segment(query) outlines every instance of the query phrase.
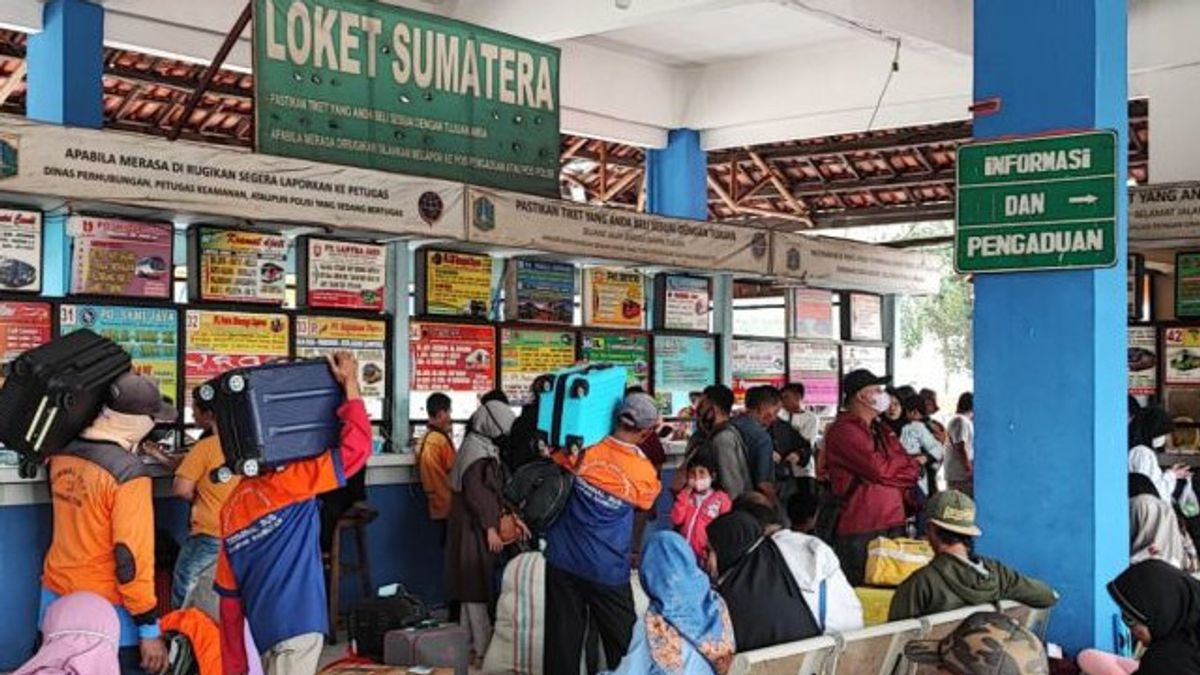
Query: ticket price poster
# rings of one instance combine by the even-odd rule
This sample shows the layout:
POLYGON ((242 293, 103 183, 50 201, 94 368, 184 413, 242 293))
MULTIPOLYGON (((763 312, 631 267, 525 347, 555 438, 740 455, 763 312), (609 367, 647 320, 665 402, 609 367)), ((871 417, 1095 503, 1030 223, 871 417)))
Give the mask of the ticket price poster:
POLYGON ((213 229, 201 227, 193 230, 193 250, 199 252, 199 274, 196 281, 198 293, 193 296, 206 301, 212 301, 280 305, 284 302, 286 286, 286 267, 287 240, 283 235, 257 232, 213 229))
POLYGON ((581 355, 583 360, 591 364, 607 364, 626 368, 628 386, 640 386, 644 389, 648 389, 649 361, 649 337, 644 335, 594 334, 584 334, 581 340, 581 355))
POLYGON ((711 300, 709 280, 697 277, 668 275, 661 277, 662 291, 660 295, 662 307, 662 328, 670 330, 708 331, 709 327, 709 308, 711 300))
POLYGON ((849 296, 850 332, 850 340, 878 341, 883 339, 882 313, 882 297, 873 295, 856 293, 849 296))
POLYGON ((506 310, 507 317, 512 321, 570 324, 574 321, 575 268, 572 264, 532 260, 514 259, 510 265, 506 310))
POLYGON ((173 226, 169 223, 156 223, 85 216, 73 216, 67 220, 67 230, 73 241, 71 292, 77 294, 166 299, 172 297, 172 264, 173 226))
POLYGON ((1200 328, 1176 327, 1164 329, 1165 383, 1169 385, 1200 385, 1200 328))
POLYGON ((645 301, 644 278, 640 273, 608 268, 591 268, 584 271, 584 288, 583 297, 585 325, 607 328, 640 329, 644 326, 644 309, 645 301))
POLYGON ((491 308, 493 259, 487 255, 435 250, 424 250, 419 257, 417 300, 419 314, 488 318, 491 308))
POLYGON ((428 419, 425 405, 428 395, 435 392, 446 393, 451 399, 453 419, 465 420, 473 413, 478 404, 478 397, 495 387, 496 350, 494 326, 425 322, 412 322, 410 326, 411 387, 410 404, 411 419, 428 419))
POLYGON ((230 369, 256 366, 289 356, 289 322, 286 314, 211 311, 207 310, 187 310, 185 318, 185 396, 189 403, 188 413, 190 417, 190 395, 194 387, 230 369))
POLYGON ((304 283, 304 303, 307 307, 378 311, 383 311, 386 280, 386 246, 368 243, 307 238, 304 242, 300 276, 304 283))
POLYGON ((167 308, 129 307, 117 306, 65 304, 60 307, 60 328, 63 335, 86 328, 112 340, 126 350, 132 358, 134 371, 156 379, 163 396, 178 400, 178 327, 176 310, 167 308))
POLYGON ((347 351, 354 354, 359 364, 359 380, 364 403, 371 420, 383 420, 386 397, 387 353, 386 349, 387 339, 386 321, 339 317, 301 316, 296 318, 295 354, 299 358, 324 358, 338 351, 347 351))
POLYGON ((732 344, 731 362, 733 386, 736 401, 742 402, 747 390, 755 386, 766 385, 781 387, 786 383, 786 344, 782 342, 751 340, 734 340, 732 344))
POLYGON ((50 341, 52 326, 52 308, 50 304, 34 302, 0 302, 0 365, 7 363, 23 352, 50 341))
POLYGON ((862 369, 868 370, 877 376, 886 376, 889 372, 887 354, 887 348, 881 346, 843 345, 842 350, 842 374, 847 374, 855 370, 862 369))
POLYGON ((0 290, 26 292, 36 292, 40 290, 41 282, 42 250, 42 212, 7 209, 0 209, 0 290))
POLYGON ((1128 331, 1128 393, 1132 396, 1153 396, 1157 391, 1157 365, 1158 365, 1156 328, 1152 326, 1129 326, 1128 331))
POLYGON ((701 391, 706 387, 717 382, 716 345, 713 338, 696 336, 676 336, 654 335, 653 370, 654 394, 663 415, 669 417, 678 416, 679 412, 690 405, 689 392, 701 391))
POLYGON ((827 290, 819 289, 794 289, 793 294, 793 334, 797 337, 803 338, 834 339, 833 316, 833 293, 827 290))
POLYGON ((504 328, 501 332, 501 385, 513 405, 523 405, 531 400, 530 388, 537 377, 572 365, 575 361, 576 347, 574 332, 545 331, 504 328))
POLYGON ((805 403, 812 406, 837 406, 839 390, 839 360, 838 345, 815 342, 795 341, 788 344, 788 381, 805 384, 805 403))

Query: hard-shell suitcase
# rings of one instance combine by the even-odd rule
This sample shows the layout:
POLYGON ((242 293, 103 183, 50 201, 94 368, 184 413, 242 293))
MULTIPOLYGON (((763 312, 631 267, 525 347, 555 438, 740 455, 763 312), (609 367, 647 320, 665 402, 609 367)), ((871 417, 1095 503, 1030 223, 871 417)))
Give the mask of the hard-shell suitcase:
POLYGON ((445 624, 437 626, 390 631, 385 637, 384 646, 384 661, 385 665, 446 667, 454 669, 455 675, 468 675, 470 660, 470 639, 467 629, 457 624, 445 624))
POLYGON ((9 364, 0 397, 0 443, 22 455, 21 475, 31 477, 39 463, 52 453, 60 450, 92 422, 108 395, 109 386, 121 375, 130 370, 131 358, 119 345, 89 330, 81 329, 21 354, 9 364))
POLYGON ((349 637, 356 655, 378 660, 384 657, 386 636, 395 630, 413 627, 429 620, 431 615, 424 603, 418 597, 402 592, 396 596, 365 599, 354 604, 349 614, 348 627, 349 637))
POLYGON ((324 359, 275 363, 229 371, 202 386, 199 392, 201 398, 212 403, 228 471, 247 476, 257 476, 260 471, 317 456, 339 444, 339 421, 335 412, 344 401, 344 393, 324 359))
POLYGON ((568 369, 554 373, 547 382, 539 400, 537 434, 539 442, 548 447, 566 450, 575 453, 599 442, 612 432, 615 412, 623 398, 627 380, 625 368, 605 365, 595 365, 568 369))

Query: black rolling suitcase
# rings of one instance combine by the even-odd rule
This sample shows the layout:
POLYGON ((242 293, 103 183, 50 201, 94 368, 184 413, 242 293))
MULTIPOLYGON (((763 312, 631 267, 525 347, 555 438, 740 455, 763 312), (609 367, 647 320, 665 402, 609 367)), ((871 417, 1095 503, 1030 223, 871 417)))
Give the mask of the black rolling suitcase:
POLYGON ((61 449, 89 425, 98 413, 107 396, 110 384, 131 368, 131 357, 117 344, 87 329, 81 329, 23 353, 8 365, 3 387, 0 391, 0 443, 22 455, 21 476, 32 477, 40 463, 50 454, 61 449))

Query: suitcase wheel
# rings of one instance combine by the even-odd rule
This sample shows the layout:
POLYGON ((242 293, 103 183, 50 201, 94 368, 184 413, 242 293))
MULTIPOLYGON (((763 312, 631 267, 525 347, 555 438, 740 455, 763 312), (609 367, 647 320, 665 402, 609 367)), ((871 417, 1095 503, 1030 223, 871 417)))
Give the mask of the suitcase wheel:
POLYGON ((583 439, 577 436, 570 436, 566 438, 566 443, 569 453, 577 455, 583 451, 583 439))
POLYGON ((239 465, 240 469, 238 473, 244 476, 251 477, 256 477, 259 473, 259 464, 257 460, 251 459, 242 460, 239 465))
POLYGON ((571 385, 570 394, 572 398, 582 398, 587 396, 590 388, 587 380, 581 379, 577 380, 571 385))
POLYGON ((216 389, 210 384, 203 384, 198 391, 199 396, 202 401, 211 403, 216 398, 216 389))
POLYGON ((18 469, 18 476, 23 479, 32 479, 36 477, 38 469, 38 464, 36 461, 24 460, 20 462, 18 469))
POLYGON ((214 483, 223 484, 229 482, 234 475, 232 470, 225 465, 211 471, 210 478, 214 483))
POLYGON ((541 384, 541 389, 542 393, 550 393, 553 389, 554 384, 552 378, 545 378, 541 384))
POLYGON ((240 374, 233 374, 222 383, 228 393, 237 394, 245 390, 246 384, 246 380, 244 376, 240 374))

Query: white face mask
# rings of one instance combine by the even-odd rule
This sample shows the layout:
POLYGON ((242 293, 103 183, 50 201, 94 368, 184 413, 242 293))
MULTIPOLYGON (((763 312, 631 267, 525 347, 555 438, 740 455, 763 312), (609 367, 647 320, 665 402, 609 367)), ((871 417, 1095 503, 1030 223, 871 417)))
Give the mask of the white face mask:
POLYGON ((876 412, 881 414, 887 411, 891 404, 891 396, 885 391, 879 391, 874 396, 872 400, 872 407, 876 412))
POLYGON ((1166 435, 1154 438, 1152 442, 1153 448, 1157 449, 1161 449, 1166 447, 1168 439, 1166 435))
POLYGON ((706 493, 711 489, 712 481, 712 477, 705 477, 703 478, 697 478, 689 481, 694 491, 701 493, 706 493))

